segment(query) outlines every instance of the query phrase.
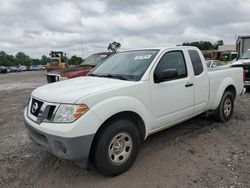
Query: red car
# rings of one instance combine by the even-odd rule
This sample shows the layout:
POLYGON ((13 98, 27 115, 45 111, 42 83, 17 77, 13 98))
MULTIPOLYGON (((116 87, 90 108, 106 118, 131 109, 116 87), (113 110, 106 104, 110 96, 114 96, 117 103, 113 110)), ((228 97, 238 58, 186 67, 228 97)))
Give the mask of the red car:
POLYGON ((90 55, 89 57, 85 59, 83 63, 77 66, 63 69, 58 69, 47 73, 47 79, 48 83, 50 83, 68 79, 82 76, 86 76, 89 72, 104 60, 108 57, 114 53, 112 52, 101 52, 103 53, 98 53, 90 55))

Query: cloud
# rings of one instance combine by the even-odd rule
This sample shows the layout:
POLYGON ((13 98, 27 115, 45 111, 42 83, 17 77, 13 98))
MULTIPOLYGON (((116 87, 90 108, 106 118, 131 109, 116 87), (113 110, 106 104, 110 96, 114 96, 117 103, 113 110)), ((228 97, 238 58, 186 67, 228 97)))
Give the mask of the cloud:
POLYGON ((106 50, 108 43, 116 40, 122 42, 122 49, 126 49, 155 46, 166 46, 180 44, 187 41, 202 40, 208 40, 214 42, 221 39, 226 43, 235 43, 235 35, 250 33, 250 5, 247 0, 209 0, 142 0, 128 0, 124 1, 110 0, 103 1, 99 0, 84 1, 80 0, 45 0, 41 1, 27 0, 1 0, 0 13, 0 49, 12 54, 22 51, 33 57, 40 57, 44 54, 48 54, 52 50, 62 50, 71 55, 81 55, 81 34, 83 39, 83 48, 85 57, 92 53, 106 50))

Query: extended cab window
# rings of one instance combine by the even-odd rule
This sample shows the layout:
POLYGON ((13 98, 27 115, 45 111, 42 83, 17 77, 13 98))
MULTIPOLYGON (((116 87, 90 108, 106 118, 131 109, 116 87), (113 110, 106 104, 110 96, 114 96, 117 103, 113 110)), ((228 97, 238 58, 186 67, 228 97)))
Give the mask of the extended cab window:
POLYGON ((188 50, 189 55, 191 59, 192 64, 195 76, 200 75, 203 71, 203 67, 201 59, 197 50, 188 50))
POLYGON ((170 51, 163 55, 163 56, 157 66, 155 70, 154 78, 156 81, 156 73, 163 70, 176 70, 177 73, 175 77, 171 78, 171 80, 175 79, 179 79, 182 78, 187 77, 187 72, 186 65, 183 53, 182 51, 170 51))

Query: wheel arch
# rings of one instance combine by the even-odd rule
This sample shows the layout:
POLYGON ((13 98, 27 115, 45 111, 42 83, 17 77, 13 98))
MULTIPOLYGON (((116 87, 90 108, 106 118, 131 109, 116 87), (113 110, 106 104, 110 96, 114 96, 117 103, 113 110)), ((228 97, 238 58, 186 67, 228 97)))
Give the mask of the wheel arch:
POLYGON ((138 113, 131 111, 121 111, 123 112, 119 112, 115 114, 114 114, 104 121, 100 127, 98 129, 93 139, 90 150, 90 158, 88 159, 91 159, 93 155, 94 149, 96 145, 98 138, 104 129, 110 125, 107 123, 116 119, 123 118, 128 119, 133 121, 138 129, 140 136, 141 141, 142 143, 146 136, 146 127, 144 122, 142 118, 138 113))
POLYGON ((224 92, 226 91, 230 91, 233 95, 234 99, 236 98, 236 94, 237 95, 235 86, 231 84, 232 85, 230 85, 226 88, 224 92))
MULTIPOLYGON (((226 77, 228 78, 225 78, 217 89, 216 89, 217 91, 213 98, 211 98, 211 103, 212 101, 211 108, 209 109, 216 110, 219 105, 223 95, 226 92, 224 91, 229 91, 233 93, 234 97, 234 99, 236 98, 237 94, 236 86, 235 82, 232 78, 226 77)), ((215 90, 215 88, 210 88, 213 90, 215 90)))
POLYGON ((226 91, 230 91, 233 95, 234 99, 235 99, 237 94, 235 86, 232 84, 230 84, 228 85, 222 89, 222 87, 217 93, 217 95, 214 101, 214 109, 218 109, 217 108, 219 105, 223 96, 223 95, 226 91))

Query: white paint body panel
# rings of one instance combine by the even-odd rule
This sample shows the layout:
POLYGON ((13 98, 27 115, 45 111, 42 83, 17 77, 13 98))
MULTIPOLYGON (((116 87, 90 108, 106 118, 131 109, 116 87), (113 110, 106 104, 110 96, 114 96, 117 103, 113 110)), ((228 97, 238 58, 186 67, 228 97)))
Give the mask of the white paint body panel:
POLYGON ((145 138, 150 134, 181 122, 207 110, 215 110, 219 104, 221 98, 226 86, 233 85, 236 89, 238 96, 243 88, 242 68, 227 68, 208 72, 204 59, 201 53, 197 48, 191 47, 174 47, 172 48, 158 48, 159 52, 150 65, 140 81, 127 81, 109 78, 103 78, 86 76, 45 85, 33 91, 32 96, 43 101, 55 103, 86 104, 90 110, 76 121, 72 123, 62 123, 58 124, 41 122, 40 126, 28 119, 25 111, 25 119, 33 126, 37 129, 46 133, 59 136, 72 137, 95 134, 104 121, 113 115, 125 111, 131 111, 136 113, 141 117, 144 122, 146 130, 145 138), (153 78, 153 72, 162 55, 170 50, 182 50, 185 58, 188 72, 188 77, 182 79, 169 81, 158 84, 154 83, 153 78), (194 77, 193 68, 187 50, 198 50, 202 59, 204 71, 201 75, 194 77), (186 88, 185 83, 192 82, 195 86, 186 88))

